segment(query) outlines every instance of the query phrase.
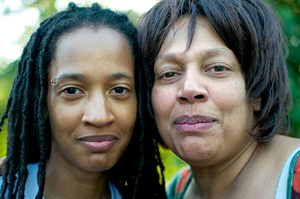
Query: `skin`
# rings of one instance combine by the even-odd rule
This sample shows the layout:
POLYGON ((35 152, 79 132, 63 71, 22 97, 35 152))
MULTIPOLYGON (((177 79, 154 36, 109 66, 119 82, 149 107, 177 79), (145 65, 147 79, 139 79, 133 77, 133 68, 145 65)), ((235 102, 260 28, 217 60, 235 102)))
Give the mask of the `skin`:
POLYGON ((100 198, 110 198, 110 193, 105 172, 113 167, 123 154, 131 138, 136 118, 137 105, 134 82, 134 61, 128 41, 123 35, 109 28, 102 28, 94 29, 82 28, 64 35, 57 41, 57 48, 49 70, 48 79, 56 78, 58 85, 49 84, 47 104, 52 130, 51 154, 47 165, 45 190, 44 194, 45 198, 100 198))
POLYGON ((287 157, 299 144, 299 140, 277 135, 270 142, 263 144, 259 144, 250 136, 249 132, 255 133, 258 129, 253 129, 255 122, 254 112, 260 110, 260 98, 251 101, 247 100, 246 93, 245 78, 239 62, 233 52, 225 45, 208 20, 204 17, 198 16, 194 37, 190 48, 186 50, 188 34, 187 28, 190 17, 186 16, 178 19, 166 38, 156 59, 154 67, 155 80, 152 92, 152 103, 157 126, 161 136, 166 145, 180 158, 190 165, 194 178, 187 192, 186 198, 274 198, 280 172, 287 157))
POLYGON ((187 27, 186 18, 182 18, 175 23, 176 32, 171 30, 160 51, 156 60, 154 69, 155 75, 155 81, 152 93, 152 100, 158 129, 164 141, 172 151, 189 164, 194 165, 208 166, 215 165, 233 158, 240 151, 247 147, 251 146, 255 142, 247 133, 251 128, 254 123, 253 108, 253 103, 246 101, 246 91, 244 77, 239 63, 233 52, 229 49, 225 45, 205 18, 198 18, 194 39, 190 48, 185 53, 187 40, 187 27), (192 121, 197 117, 207 121, 192 121), (238 143, 238 146, 232 146, 231 142, 238 143), (188 121, 181 121, 182 116, 188 121))

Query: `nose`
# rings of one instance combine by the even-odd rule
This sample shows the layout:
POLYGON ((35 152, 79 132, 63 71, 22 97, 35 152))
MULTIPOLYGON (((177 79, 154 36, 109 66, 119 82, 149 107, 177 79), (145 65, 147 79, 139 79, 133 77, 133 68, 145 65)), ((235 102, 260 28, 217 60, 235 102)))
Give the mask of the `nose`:
POLYGON ((93 125, 99 127, 105 126, 111 124, 114 120, 115 119, 113 113, 112 113, 110 104, 106 98, 102 93, 98 92, 91 95, 85 105, 84 113, 82 119, 83 124, 86 125, 93 125))
POLYGON ((179 103, 186 103, 203 102, 207 101, 209 96, 207 90, 205 86, 205 78, 203 77, 202 76, 200 71, 192 70, 187 70, 180 82, 180 87, 177 93, 176 98, 179 103))

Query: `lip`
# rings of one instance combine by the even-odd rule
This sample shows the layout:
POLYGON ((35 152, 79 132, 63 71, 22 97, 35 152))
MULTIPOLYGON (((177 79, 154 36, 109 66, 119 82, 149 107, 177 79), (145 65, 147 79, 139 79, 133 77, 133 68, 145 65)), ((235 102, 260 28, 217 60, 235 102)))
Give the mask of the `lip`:
POLYGON ((190 116, 188 115, 184 115, 176 118, 175 117, 174 124, 175 127, 178 131, 183 132, 198 132, 209 128, 218 120, 212 117, 200 115, 194 115, 190 116))
POLYGON ((117 140, 117 137, 113 135, 96 135, 92 136, 86 136, 78 138, 78 139, 82 145, 86 147, 89 150, 93 152, 103 152, 108 150, 113 147, 117 140))

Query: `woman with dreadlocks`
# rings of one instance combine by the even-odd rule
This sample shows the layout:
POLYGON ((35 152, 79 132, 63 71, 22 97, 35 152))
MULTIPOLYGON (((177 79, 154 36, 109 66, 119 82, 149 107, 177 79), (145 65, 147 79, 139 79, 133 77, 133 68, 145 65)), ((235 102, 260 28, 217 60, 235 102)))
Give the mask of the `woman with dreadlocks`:
POLYGON ((70 3, 68 9, 60 12, 42 22, 39 28, 31 37, 24 50, 18 66, 18 70, 8 102, 6 110, 0 122, 1 127, 7 118, 8 124, 7 158, 2 173, 0 198, 86 198, 113 198, 165 198, 163 173, 158 174, 157 167, 163 172, 157 145, 145 127, 144 121, 149 118, 144 106, 141 102, 145 101, 142 88, 145 87, 144 74, 139 65, 141 61, 137 44, 137 31, 124 14, 119 14, 107 9, 103 9, 96 3, 89 7, 77 7, 74 3, 70 3))

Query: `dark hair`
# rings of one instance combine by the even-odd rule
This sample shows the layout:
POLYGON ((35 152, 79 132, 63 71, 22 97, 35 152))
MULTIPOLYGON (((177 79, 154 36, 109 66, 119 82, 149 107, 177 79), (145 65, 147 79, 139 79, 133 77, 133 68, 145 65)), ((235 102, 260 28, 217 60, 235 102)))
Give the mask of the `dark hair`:
POLYGON ((7 158, 3 170, 3 183, 0 198, 4 198, 8 191, 8 198, 24 198, 24 192, 26 180, 28 176, 27 164, 39 162, 39 191, 36 198, 42 198, 44 188, 45 180, 46 163, 50 155, 51 138, 50 140, 51 128, 50 123, 47 117, 47 104, 46 102, 48 81, 47 74, 49 65, 54 55, 57 40, 63 35, 84 27, 91 28, 107 27, 116 31, 125 36, 130 45, 135 62, 135 85, 137 93, 138 109, 137 120, 133 135, 128 147, 121 158, 113 168, 108 171, 109 180, 114 183, 124 198, 166 198, 164 186, 163 169, 157 145, 145 124, 143 119, 149 117, 144 104, 144 91, 145 83, 144 71, 140 68, 141 58, 140 51, 137 42, 137 33, 136 29, 129 21, 127 15, 116 13, 108 9, 102 9, 96 2, 90 7, 77 7, 74 3, 70 3, 68 9, 60 12, 42 22, 36 32, 32 34, 30 39, 24 50, 18 65, 18 70, 7 105, 6 110, 0 122, 0 128, 8 117, 8 127, 7 158), (156 169, 159 168, 160 174, 156 169))
POLYGON ((271 10, 259 0, 224 0, 220 1, 210 0, 163 0, 157 4, 143 16, 140 20, 138 28, 138 37, 145 63, 145 65, 148 75, 148 106, 152 115, 151 98, 151 92, 154 80, 154 63, 164 41, 168 33, 174 24, 176 20, 182 16, 189 16, 188 37, 187 49, 191 46, 196 24, 197 16, 205 16, 210 22, 220 37, 225 43, 235 54, 241 65, 245 78, 247 93, 247 99, 250 101, 261 97, 261 110, 254 113, 257 119, 256 126, 260 129, 257 134, 250 133, 258 142, 265 142, 272 138, 278 131, 283 134, 287 134, 289 129, 289 121, 288 114, 291 104, 291 96, 288 84, 288 80, 287 69, 283 52, 286 47, 284 43, 280 26, 271 10))

